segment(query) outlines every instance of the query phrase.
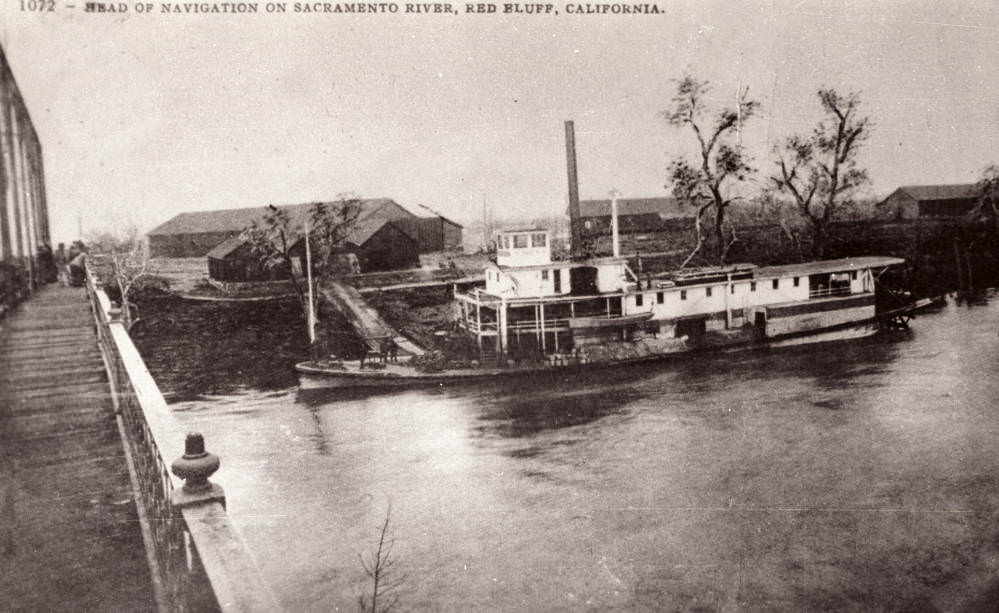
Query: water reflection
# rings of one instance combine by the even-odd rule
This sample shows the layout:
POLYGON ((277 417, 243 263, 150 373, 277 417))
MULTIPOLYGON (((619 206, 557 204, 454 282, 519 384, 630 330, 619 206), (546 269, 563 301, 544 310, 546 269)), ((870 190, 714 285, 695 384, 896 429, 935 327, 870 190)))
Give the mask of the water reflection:
POLYGON ((590 423, 612 414, 621 414, 627 404, 644 397, 642 392, 633 388, 617 388, 613 389, 594 389, 570 392, 566 391, 553 391, 518 394, 497 398, 482 397, 483 403, 476 416, 480 423, 476 429, 483 437, 492 435, 508 438, 528 437, 544 431, 571 427, 590 423))

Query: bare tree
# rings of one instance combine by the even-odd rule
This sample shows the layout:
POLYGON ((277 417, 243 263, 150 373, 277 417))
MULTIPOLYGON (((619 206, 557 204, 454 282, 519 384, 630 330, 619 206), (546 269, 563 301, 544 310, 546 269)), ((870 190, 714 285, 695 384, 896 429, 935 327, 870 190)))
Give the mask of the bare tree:
POLYGON ((978 182, 980 193, 975 212, 982 219, 991 220, 995 228, 999 226, 999 165, 991 164, 984 169, 981 179, 978 182))
POLYGON ((687 75, 677 82, 677 89, 669 108, 661 113, 670 125, 681 128, 689 127, 696 137, 699 149, 696 161, 692 162, 682 157, 675 158, 669 165, 667 189, 671 189, 675 198, 696 208, 695 223, 696 245, 682 265, 687 265, 701 249, 705 242, 704 220, 713 212, 713 217, 710 221, 715 243, 717 263, 723 264, 732 245, 738 240, 733 227, 729 224, 730 240, 725 240, 726 210, 738 197, 733 186, 745 181, 753 170, 737 137, 744 125, 758 110, 759 103, 748 98, 748 89, 737 92, 735 108, 725 107, 713 114, 707 107, 709 83, 687 75))
POLYGON ((392 535, 390 525, 391 505, 388 506, 383 523, 380 528, 377 546, 368 556, 358 555, 360 562, 369 581, 369 590, 359 596, 358 601, 359 608, 362 613, 389 613, 397 608, 400 598, 399 592, 406 580, 405 575, 399 574, 396 569, 397 559, 394 555, 395 539, 392 535))
POLYGON ((91 253, 98 262, 98 270, 103 282, 113 283, 119 291, 122 317, 126 330, 130 329, 137 320, 134 315, 135 306, 129 299, 129 294, 138 282, 149 273, 149 258, 142 236, 133 224, 120 231, 108 231, 91 234, 88 238, 91 253))
POLYGON ((853 205, 852 196, 857 189, 869 181, 867 172, 858 166, 857 157, 859 149, 868 137, 871 124, 869 117, 859 115, 860 95, 853 92, 842 96, 833 89, 820 89, 817 94, 825 116, 807 138, 797 135, 789 137, 777 152, 777 172, 770 179, 777 189, 793 198, 798 212, 810 225, 813 241, 813 255, 821 258, 824 254, 829 223, 840 210, 853 205))
MULTIPOLYGON (((266 213, 242 231, 241 237, 248 243, 252 255, 264 268, 281 270, 293 286, 304 308, 308 308, 307 301, 307 292, 295 270, 293 249, 298 241, 305 236, 306 229, 305 224, 294 222, 286 209, 270 205, 266 213)), ((308 230, 314 265, 322 274, 331 272, 329 265, 332 255, 355 227, 360 211, 360 200, 354 197, 340 196, 338 201, 331 203, 315 202, 310 208, 308 230)))

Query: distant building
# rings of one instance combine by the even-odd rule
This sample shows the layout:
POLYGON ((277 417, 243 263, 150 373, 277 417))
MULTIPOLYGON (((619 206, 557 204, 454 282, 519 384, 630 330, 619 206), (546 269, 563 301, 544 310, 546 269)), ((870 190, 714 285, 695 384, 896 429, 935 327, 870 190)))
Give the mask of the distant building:
POLYGON ((420 247, 420 253, 461 250, 463 248, 462 241, 463 226, 445 217, 437 215, 395 219, 394 223, 408 234, 416 239, 420 247))
POLYGON ((0 162, 0 315, 22 299, 41 281, 40 275, 39 248, 51 247, 46 198, 41 145, 24 101, 2 48, 0 48, 0 148, 2 155, 0 162))
MULTIPOLYGON (((357 222, 339 247, 335 249, 335 254, 351 253, 355 255, 362 273, 419 267, 420 245, 416 238, 402 228, 400 224, 406 219, 387 221, 373 216, 357 222)), ((295 270, 304 270, 306 256, 303 238, 295 242, 289 251, 295 260, 295 270)), ((318 257, 313 252, 312 257, 318 257)))
POLYGON ((210 251, 207 255, 210 278, 218 281, 233 282, 255 282, 287 279, 287 265, 268 267, 252 252, 250 244, 238 236, 227 239, 210 251))
MULTIPOLYGON (((694 210, 683 206, 676 198, 662 197, 658 198, 618 198, 618 224, 620 233, 631 233, 654 232, 673 228, 679 225, 684 225, 695 216, 694 210)), ((580 202, 580 220, 582 224, 581 235, 590 237, 611 234, 611 199, 602 200, 584 200, 580 202)))
MULTIPOLYGON (((177 215, 148 233, 151 257, 202 257, 224 241, 240 234, 255 221, 262 220, 268 209, 259 207, 183 213, 177 215)), ((405 232, 416 242, 420 253, 446 249, 461 244, 461 226, 439 216, 418 216, 391 199, 380 198, 359 200, 360 212, 356 225, 369 229, 377 222, 400 221, 396 228, 405 232)), ((289 213, 293 228, 302 227, 310 214, 313 203, 278 206, 289 213)))
POLYGON ((905 186, 899 188, 878 204, 878 209, 883 217, 902 220, 929 218, 951 218, 964 216, 973 210, 978 203, 982 188, 977 184, 956 184, 954 185, 939 185, 905 186))

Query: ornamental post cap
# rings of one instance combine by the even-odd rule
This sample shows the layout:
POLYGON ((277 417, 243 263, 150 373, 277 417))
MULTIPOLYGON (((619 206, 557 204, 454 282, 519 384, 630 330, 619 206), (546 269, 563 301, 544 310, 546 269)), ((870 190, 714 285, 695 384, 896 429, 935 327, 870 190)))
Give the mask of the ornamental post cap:
POLYGON ((210 490, 212 485, 207 479, 220 468, 220 460, 218 456, 206 451, 203 436, 199 433, 192 432, 187 435, 185 442, 185 454, 171 464, 171 472, 185 481, 183 489, 187 492, 198 492, 210 490))

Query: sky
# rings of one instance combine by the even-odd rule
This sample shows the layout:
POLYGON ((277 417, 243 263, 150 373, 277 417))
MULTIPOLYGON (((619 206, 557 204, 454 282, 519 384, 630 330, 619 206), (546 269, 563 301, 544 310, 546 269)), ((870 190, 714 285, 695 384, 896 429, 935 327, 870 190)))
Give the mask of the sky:
POLYGON ((564 120, 575 121, 581 197, 603 198, 614 188, 627 197, 664 196, 668 160, 692 152, 693 134, 667 125, 659 113, 669 105, 677 79, 688 73, 712 83, 711 105, 731 105, 740 86, 763 106, 741 134, 763 185, 773 166, 773 148, 791 134, 809 132, 822 115, 815 95, 820 86, 858 92, 874 126, 859 158, 872 177, 864 195, 881 198, 900 185, 975 181, 985 166, 999 158, 999 3, 987 1, 659 1, 660 15, 568 15, 566 3, 555 3, 558 15, 521 15, 473 14, 427 15, 401 14, 315 15, 266 13, 263 1, 255 15, 183 14, 139 13, 131 0, 127 14, 87 13, 57 0, 54 12, 23 12, 21 0, 0 0, 0 38, 42 143, 53 240, 68 241, 91 232, 135 226, 145 232, 180 212, 334 199, 340 193, 392 198, 412 209, 422 203, 460 221, 481 219, 484 201, 497 219, 564 213, 567 200, 564 120))

